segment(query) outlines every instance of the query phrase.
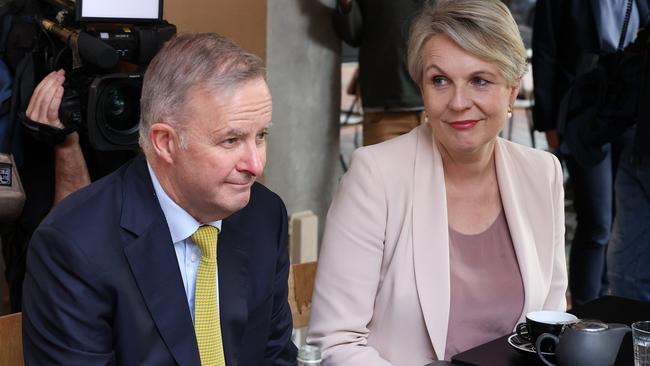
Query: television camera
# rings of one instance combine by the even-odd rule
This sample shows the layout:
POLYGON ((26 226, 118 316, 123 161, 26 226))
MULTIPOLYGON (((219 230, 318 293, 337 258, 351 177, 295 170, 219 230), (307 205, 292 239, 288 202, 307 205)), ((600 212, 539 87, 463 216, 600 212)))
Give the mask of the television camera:
POLYGON ((43 0, 49 12, 37 21, 47 36, 49 44, 45 53, 46 68, 50 71, 62 68, 66 70, 65 92, 59 109, 59 116, 65 127, 65 132, 76 131, 87 133, 90 144, 95 149, 104 151, 138 149, 139 105, 142 85, 143 71, 156 53, 176 32, 176 27, 162 19, 162 0, 140 0, 136 2, 125 0, 43 0))

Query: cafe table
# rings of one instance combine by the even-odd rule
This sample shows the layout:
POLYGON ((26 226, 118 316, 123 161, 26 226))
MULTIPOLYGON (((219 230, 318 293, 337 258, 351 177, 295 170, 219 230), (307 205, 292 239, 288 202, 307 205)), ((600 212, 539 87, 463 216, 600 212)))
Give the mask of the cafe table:
MULTIPOLYGON (((629 325, 638 320, 650 320, 650 303, 611 296, 605 296, 568 310, 581 319, 597 319, 609 323, 621 323, 629 325)), ((452 365, 485 366, 520 366, 543 365, 536 355, 519 353, 507 343, 508 335, 455 355, 452 359, 452 365)), ((629 366, 634 364, 631 332, 624 337, 615 365, 629 366)))

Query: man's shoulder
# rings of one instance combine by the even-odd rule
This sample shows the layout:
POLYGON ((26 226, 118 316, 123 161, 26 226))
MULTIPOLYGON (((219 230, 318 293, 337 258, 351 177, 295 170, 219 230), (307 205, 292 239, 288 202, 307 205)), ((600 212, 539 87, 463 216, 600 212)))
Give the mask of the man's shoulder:
POLYGON ((275 227, 286 220, 287 212, 284 204, 281 198, 275 193, 261 183, 255 182, 251 188, 251 192, 249 201, 247 205, 227 218, 228 222, 236 223, 242 226, 254 225, 258 228, 265 226, 271 228, 275 227))
POLYGON ((263 206, 276 206, 283 205, 283 202, 279 195, 274 192, 264 185, 256 181, 251 188, 251 194, 249 204, 244 208, 255 208, 263 206))
POLYGON ((111 273, 117 263, 123 263, 124 233, 121 226, 125 187, 130 187, 133 181, 125 182, 125 176, 131 164, 127 162, 125 166, 97 181, 71 194, 51 210, 35 231, 30 242, 30 255, 50 255, 54 249, 63 253, 76 253, 88 259, 88 264, 79 264, 80 268, 84 266, 96 267, 98 272, 111 273))
POLYGON ((42 223, 42 225, 53 225, 60 229, 70 226, 76 226, 80 224, 87 225, 93 225, 99 220, 106 220, 107 217, 114 216, 121 206, 125 175, 129 170, 133 168, 134 161, 130 161, 115 171, 100 179, 72 193, 51 210, 42 223))

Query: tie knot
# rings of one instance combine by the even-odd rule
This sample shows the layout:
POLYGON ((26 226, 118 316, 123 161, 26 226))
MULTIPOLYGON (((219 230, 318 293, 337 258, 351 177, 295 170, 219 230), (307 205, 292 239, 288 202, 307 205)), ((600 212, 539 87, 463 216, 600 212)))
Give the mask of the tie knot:
POLYGON ((210 259, 216 259, 217 243, 218 230, 214 226, 204 225, 199 227, 196 231, 191 237, 194 242, 198 245, 201 251, 203 256, 210 259))

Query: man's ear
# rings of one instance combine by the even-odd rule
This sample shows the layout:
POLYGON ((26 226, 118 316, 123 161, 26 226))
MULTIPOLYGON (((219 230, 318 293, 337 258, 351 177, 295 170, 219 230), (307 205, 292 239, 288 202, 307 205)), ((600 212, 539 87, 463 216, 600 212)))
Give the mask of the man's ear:
POLYGON ((173 127, 165 123, 153 123, 149 130, 149 137, 153 152, 162 160, 170 164, 174 162, 174 157, 180 145, 179 137, 173 127))

